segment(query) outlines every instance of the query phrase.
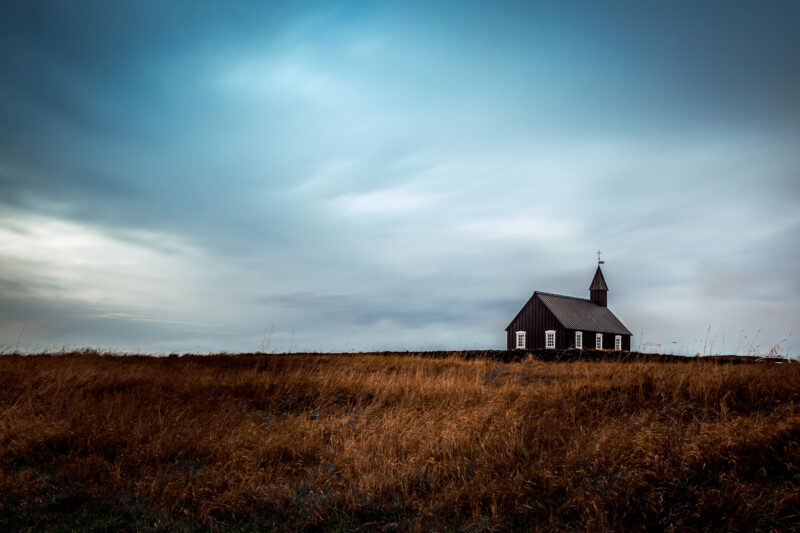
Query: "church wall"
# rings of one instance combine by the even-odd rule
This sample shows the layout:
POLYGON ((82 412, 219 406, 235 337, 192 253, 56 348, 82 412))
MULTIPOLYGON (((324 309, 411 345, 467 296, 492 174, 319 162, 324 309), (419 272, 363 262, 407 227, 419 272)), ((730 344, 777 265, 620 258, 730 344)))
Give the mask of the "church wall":
POLYGON ((515 349, 516 331, 526 331, 526 349, 545 349, 545 331, 550 330, 556 331, 556 349, 566 349, 566 331, 551 312, 535 294, 528 302, 507 332, 507 349, 515 349))

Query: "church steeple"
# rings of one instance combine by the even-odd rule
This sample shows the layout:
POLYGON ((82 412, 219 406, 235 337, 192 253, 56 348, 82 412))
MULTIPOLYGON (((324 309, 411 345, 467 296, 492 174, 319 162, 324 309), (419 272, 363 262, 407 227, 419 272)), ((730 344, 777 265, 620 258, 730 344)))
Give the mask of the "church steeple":
POLYGON ((607 307, 607 297, 608 287, 605 281, 599 263, 596 272, 589 288, 590 292, 590 300, 603 307, 607 307))

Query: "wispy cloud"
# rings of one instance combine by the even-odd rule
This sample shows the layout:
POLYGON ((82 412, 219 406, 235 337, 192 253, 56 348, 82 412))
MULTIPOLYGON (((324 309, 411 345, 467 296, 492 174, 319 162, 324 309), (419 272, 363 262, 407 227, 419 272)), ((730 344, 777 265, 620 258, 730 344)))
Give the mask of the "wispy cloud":
POLYGON ((425 208, 434 208, 437 200, 437 195, 407 186, 401 186, 365 192, 344 194, 336 197, 331 201, 332 207, 347 216, 356 217, 370 217, 386 215, 411 215, 425 208))

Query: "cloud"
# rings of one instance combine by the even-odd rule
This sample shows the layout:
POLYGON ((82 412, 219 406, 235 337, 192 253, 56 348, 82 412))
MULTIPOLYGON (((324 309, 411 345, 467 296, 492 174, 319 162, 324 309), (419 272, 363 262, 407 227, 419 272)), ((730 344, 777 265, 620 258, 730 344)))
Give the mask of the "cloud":
POLYGON ((396 215, 400 214, 407 215, 417 211, 435 206, 436 200, 436 195, 419 191, 407 186, 401 186, 359 193, 344 194, 334 198, 331 202, 334 209, 350 217, 396 215))
POLYGON ((503 215, 481 219, 466 221, 459 225, 458 230, 464 232, 468 239, 476 239, 490 241, 506 241, 544 245, 552 244, 576 238, 579 232, 577 223, 573 220, 560 216, 556 213, 551 212, 544 214, 521 213, 514 215, 503 215))
POLYGON ((14 6, 0 23, 0 275, 5 343, 26 323, 29 339, 162 347, 253 348, 272 324, 273 346, 318 349, 417 347, 503 347, 505 325, 535 289, 583 296, 593 271, 594 250, 604 250, 612 305, 633 332, 646 331, 649 339, 679 338, 687 350, 706 322, 766 330, 773 338, 797 327, 798 194, 800 123, 796 98, 800 75, 794 56, 793 8, 720 10, 693 6, 689 17, 682 5, 656 8, 544 5, 466 10, 460 5, 417 6, 234 6, 224 9, 182 3, 162 5, 14 6))
MULTIPOLYGON (((122 240, 92 227, 50 217, 28 215, 18 213, 0 218, 0 280, 4 287, 2 307, 13 323, 2 332, 6 338, 19 323, 37 325, 28 329, 29 335, 37 331, 62 331, 64 323, 79 323, 91 330, 109 321, 122 325, 129 324, 137 331, 147 331, 147 327, 135 326, 142 323, 149 323, 151 336, 155 331, 199 332, 208 335, 221 333, 207 313, 198 314, 196 308, 208 303, 195 289, 205 278, 197 267, 208 260, 202 252, 169 235, 135 231, 122 240), (13 317, 12 309, 23 314, 13 317)), ((40 340, 58 344, 67 340, 45 334, 40 340)), ((153 340, 146 336, 137 344, 148 345, 153 340)))

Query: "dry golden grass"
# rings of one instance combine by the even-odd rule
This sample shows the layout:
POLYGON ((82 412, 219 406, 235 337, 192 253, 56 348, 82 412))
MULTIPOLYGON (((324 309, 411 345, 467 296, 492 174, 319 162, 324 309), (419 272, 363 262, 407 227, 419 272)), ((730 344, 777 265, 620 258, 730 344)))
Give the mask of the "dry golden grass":
POLYGON ((363 355, 281 355, 148 358, 75 354, 52 356, 0 356, 0 527, 54 527, 65 512, 70 521, 94 513, 96 526, 72 521, 80 527, 138 527, 142 526, 222 528, 232 527, 331 528, 602 530, 764 530, 800 528, 800 364, 627 363, 607 362, 542 363, 363 355))

